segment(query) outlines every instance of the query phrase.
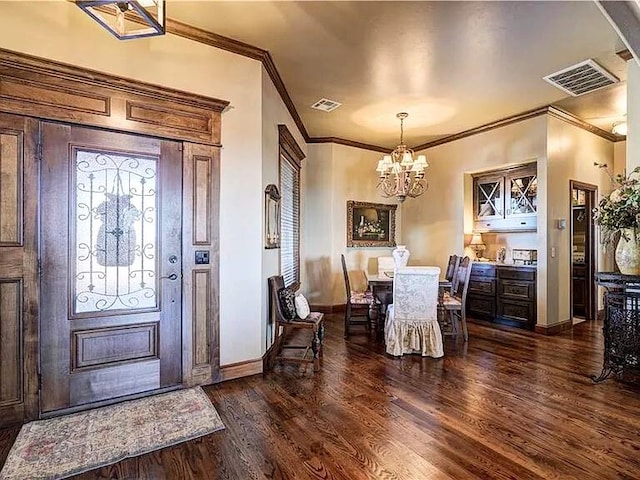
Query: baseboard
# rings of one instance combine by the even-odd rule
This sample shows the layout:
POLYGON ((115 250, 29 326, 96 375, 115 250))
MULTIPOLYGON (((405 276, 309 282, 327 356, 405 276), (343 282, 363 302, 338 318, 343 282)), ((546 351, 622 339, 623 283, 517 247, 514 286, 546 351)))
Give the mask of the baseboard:
POLYGON ((314 311, 327 314, 336 313, 344 313, 346 306, 345 304, 336 304, 334 305, 311 305, 310 308, 313 312, 314 311))
POLYGON ((572 318, 565 321, 555 324, 549 326, 541 325, 535 325, 535 332, 540 334, 547 335, 554 335, 562 332, 566 330, 570 330, 573 325, 572 318))
POLYGON ((263 373, 263 358, 259 358, 226 365, 220 366, 220 373, 221 381, 224 381, 249 376, 263 373))

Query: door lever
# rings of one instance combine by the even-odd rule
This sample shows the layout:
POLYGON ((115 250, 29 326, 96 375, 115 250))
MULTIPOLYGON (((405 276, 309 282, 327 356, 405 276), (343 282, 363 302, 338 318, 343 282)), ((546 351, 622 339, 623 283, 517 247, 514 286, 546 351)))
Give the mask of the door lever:
POLYGON ((172 281, 177 279, 178 277, 176 273, 173 273, 167 276, 160 277, 160 279, 165 279, 172 280, 172 281))

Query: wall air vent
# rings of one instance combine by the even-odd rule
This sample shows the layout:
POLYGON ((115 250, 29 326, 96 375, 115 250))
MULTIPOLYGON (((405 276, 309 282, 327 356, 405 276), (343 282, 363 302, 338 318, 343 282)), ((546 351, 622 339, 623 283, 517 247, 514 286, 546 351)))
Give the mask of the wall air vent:
POLYGON ((569 94, 573 96, 579 96, 619 82, 617 78, 595 62, 592 58, 577 64, 543 77, 549 83, 569 94))
POLYGON ((324 98, 322 98, 312 105, 311 108, 317 109, 326 112, 330 112, 342 105, 341 103, 331 100, 324 98))

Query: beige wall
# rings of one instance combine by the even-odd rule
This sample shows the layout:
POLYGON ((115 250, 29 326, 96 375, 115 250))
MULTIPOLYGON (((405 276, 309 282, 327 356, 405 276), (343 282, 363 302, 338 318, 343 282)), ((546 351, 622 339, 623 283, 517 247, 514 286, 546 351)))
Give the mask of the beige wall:
POLYGON ((627 62, 627 116, 628 128, 626 157, 627 165, 627 171, 630 172, 636 167, 640 166, 640 66, 636 60, 632 59, 627 62))
MULTIPOLYGON (((262 357, 265 347, 265 275, 274 271, 274 254, 263 252, 263 206, 265 185, 274 180, 274 166, 277 156, 277 134, 273 137, 273 123, 289 123, 270 86, 265 85, 262 66, 260 62, 171 35, 132 41, 118 41, 101 28, 78 8, 68 2, 48 3, 46 9, 32 2, 0 2, 0 47, 135 79, 230 101, 231 108, 222 116, 222 131, 220 223, 220 310, 221 365, 262 357)), ((295 127, 290 127, 296 136, 295 127)))
MULTIPOLYGON (((273 84, 265 69, 262 69, 262 193, 269 183, 279 185, 279 135, 278 124, 285 124, 290 131, 301 148, 306 154, 307 146, 273 84)), ((266 279, 273 275, 278 275, 280 271, 280 249, 264 249, 264 238, 265 220, 263 215, 261 219, 262 230, 261 234, 262 242, 262 293, 263 297, 261 318, 263 319, 262 325, 263 353, 273 343, 273 332, 268 323, 268 293, 266 279)), ((306 161, 303 161, 302 177, 305 175, 306 161)), ((262 213, 265 209, 264 192, 262 198, 262 213)), ((304 225, 304 215, 300 222, 304 225)), ((301 191, 304 182, 301 178, 301 191)), ((305 201, 304 194, 301 201, 305 201)), ((301 248, 305 248, 302 242, 301 248)))
POLYGON ((613 175, 624 175, 626 170, 626 155, 627 143, 628 142, 624 141, 614 143, 614 166, 612 172, 613 175))
MULTIPOLYGON (((346 204, 348 200, 392 204, 396 204, 396 200, 382 198, 376 190, 377 180, 375 169, 382 154, 357 148, 334 144, 310 144, 308 150, 306 173, 303 239, 304 249, 303 262, 306 274, 303 283, 303 288, 311 304, 318 305, 344 304, 346 300, 340 255, 345 254, 354 289, 364 288, 366 284, 363 272, 367 270, 374 271, 377 267, 376 257, 390 255, 393 248, 346 248, 346 204)), ((396 218, 396 241, 401 244, 402 220, 402 207, 398 207, 396 218)))
MULTIPOLYGON (((547 313, 548 326, 570 319, 570 268, 571 260, 569 223, 571 218, 571 208, 569 188, 569 180, 575 180, 597 186, 599 195, 609 193, 611 181, 606 171, 594 166, 594 162, 609 165, 609 170, 613 171, 614 151, 614 144, 602 138, 553 117, 548 118, 548 164, 547 181, 548 195, 547 224, 549 252, 554 248, 556 256, 549 254, 547 265, 548 276, 547 293, 548 304, 547 313), (567 228, 563 230, 556 228, 556 219, 567 219, 567 228)), ((598 261, 597 270, 603 270, 610 266, 610 258, 605 253, 603 248, 598 244, 598 261)))
POLYGON ((437 265, 443 270, 451 253, 474 255, 465 245, 469 242, 473 227, 472 196, 472 178, 470 174, 535 161, 538 165, 538 230, 534 233, 513 233, 488 236, 489 248, 485 255, 494 255, 498 244, 507 246, 509 260, 513 248, 536 248, 538 252, 538 275, 537 279, 538 303, 538 324, 546 324, 546 293, 547 289, 546 262, 546 185, 546 141, 547 127, 546 116, 540 116, 444 144, 424 151, 430 166, 427 172, 431 189, 421 197, 407 202, 405 206, 403 237, 411 250, 415 252, 414 261, 423 265, 437 265))

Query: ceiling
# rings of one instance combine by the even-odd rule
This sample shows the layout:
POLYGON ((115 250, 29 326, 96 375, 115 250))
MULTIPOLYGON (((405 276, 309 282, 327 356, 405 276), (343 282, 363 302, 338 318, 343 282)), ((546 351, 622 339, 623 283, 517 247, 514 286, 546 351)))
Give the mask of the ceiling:
POLYGON ((476 2, 260 1, 256 2, 167 0, 167 16, 173 19, 268 50, 272 57, 298 113, 311 137, 335 137, 393 148, 399 141, 399 122, 394 115, 405 110, 410 116, 405 122, 405 140, 411 147, 549 104, 565 109, 594 125, 607 130, 626 113, 626 63, 614 53, 625 48, 616 33, 592 1, 552 2, 548 1, 476 2), (545 82, 542 77, 589 58, 594 59, 621 80, 620 84, 578 97, 572 97, 545 82), (342 106, 330 113, 314 110, 309 107, 322 97, 341 102, 342 106))

